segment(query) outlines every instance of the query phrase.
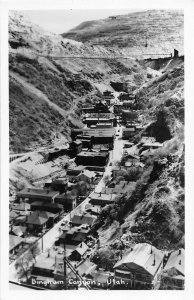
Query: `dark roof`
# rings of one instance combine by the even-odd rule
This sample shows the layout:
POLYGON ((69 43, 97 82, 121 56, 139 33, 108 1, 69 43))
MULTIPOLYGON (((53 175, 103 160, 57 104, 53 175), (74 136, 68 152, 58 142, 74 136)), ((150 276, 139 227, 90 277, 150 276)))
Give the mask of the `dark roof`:
POLYGON ((58 194, 60 193, 56 191, 51 191, 43 189, 26 188, 21 191, 17 193, 17 196, 30 197, 35 197, 48 198, 52 198, 58 194))
POLYGON ((91 226, 93 225, 94 219, 93 217, 88 217, 81 215, 83 216, 74 215, 71 221, 73 224, 81 225, 83 224, 87 224, 91 226))
POLYGON ((29 224, 38 225, 42 225, 46 223, 47 222, 49 218, 47 214, 44 213, 46 212, 42 212, 34 211, 31 215, 27 216, 27 217, 26 223, 29 224))
POLYGON ((70 193, 65 194, 64 192, 63 194, 59 195, 55 198, 55 200, 60 199, 60 200, 64 200, 64 202, 68 201, 72 201, 76 199, 77 196, 70 193))
POLYGON ((68 180, 66 179, 61 179, 63 178, 59 179, 61 178, 57 179, 53 181, 52 181, 51 185, 67 185, 68 180))
POLYGON ((80 232, 76 232, 73 236, 72 240, 75 241, 81 241, 79 242, 85 241, 87 234, 88 233, 80 232))

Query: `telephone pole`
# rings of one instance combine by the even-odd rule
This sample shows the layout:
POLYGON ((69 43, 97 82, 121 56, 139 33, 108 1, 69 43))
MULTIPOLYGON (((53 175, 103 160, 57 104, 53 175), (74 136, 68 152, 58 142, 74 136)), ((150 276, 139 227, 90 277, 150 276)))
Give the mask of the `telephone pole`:
POLYGON ((66 267, 66 246, 64 243, 64 289, 67 290, 67 279, 66 276, 67 278, 66 267))

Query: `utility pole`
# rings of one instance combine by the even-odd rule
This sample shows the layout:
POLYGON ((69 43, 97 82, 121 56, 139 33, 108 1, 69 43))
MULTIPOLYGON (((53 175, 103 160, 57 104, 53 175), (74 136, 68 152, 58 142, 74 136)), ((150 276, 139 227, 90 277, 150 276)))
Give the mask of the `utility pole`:
POLYGON ((67 290, 67 279, 66 276, 67 278, 66 269, 66 246, 64 243, 64 289, 67 290))

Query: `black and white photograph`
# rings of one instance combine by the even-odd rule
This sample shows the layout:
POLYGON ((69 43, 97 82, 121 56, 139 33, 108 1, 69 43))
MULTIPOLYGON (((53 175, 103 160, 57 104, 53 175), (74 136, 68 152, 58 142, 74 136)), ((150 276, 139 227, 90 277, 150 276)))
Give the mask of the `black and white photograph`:
POLYGON ((185 140, 184 136, 185 112, 185 65, 184 28, 185 18, 184 9, 170 8, 122 8, 114 9, 101 7, 97 9, 47 9, 46 4, 43 9, 9 9, 8 17, 9 142, 9 231, 9 290, 22 291, 105 290, 185 290, 185 140))

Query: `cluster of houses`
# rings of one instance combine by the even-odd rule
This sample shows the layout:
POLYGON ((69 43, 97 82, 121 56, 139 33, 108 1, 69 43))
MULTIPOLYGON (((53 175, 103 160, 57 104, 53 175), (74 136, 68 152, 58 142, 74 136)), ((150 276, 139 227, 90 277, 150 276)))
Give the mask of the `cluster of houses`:
POLYGON ((184 249, 167 252, 162 251, 147 243, 143 243, 141 244, 136 244, 124 253, 123 257, 115 264, 114 269, 114 275, 116 280, 120 280, 129 287, 135 289, 184 289, 184 278, 185 274, 184 265, 184 249))
MULTIPOLYGON (((72 140, 69 149, 77 164, 66 170, 65 176, 45 182, 44 188, 26 188, 16 193, 16 201, 10 204, 10 226, 9 230, 10 246, 9 253, 12 260, 16 259, 18 254, 29 246, 37 238, 45 233, 64 217, 66 213, 75 209, 78 204, 88 196, 89 200, 82 212, 72 214, 69 222, 62 222, 59 228, 59 235, 53 246, 39 255, 34 264, 31 274, 30 280, 44 286, 45 280, 49 281, 49 288, 64 288, 64 284, 72 288, 76 288, 85 281, 89 282, 89 286, 94 289, 114 289, 116 285, 121 289, 184 289, 184 249, 168 252, 162 251, 147 243, 131 245, 126 249, 112 269, 108 272, 100 268, 90 260, 91 255, 98 247, 99 240, 91 234, 91 230, 97 218, 105 206, 114 203, 119 195, 128 194, 134 190, 136 182, 125 179, 117 180, 121 171, 125 172, 131 168, 144 168, 144 158, 155 150, 163 146, 163 144, 156 142, 154 138, 143 137, 138 145, 138 153, 132 155, 130 149, 133 143, 126 143, 124 152, 123 161, 120 167, 112 168, 112 177, 101 191, 91 193, 102 177, 109 158, 109 151, 113 149, 116 132, 115 125, 118 121, 108 107, 113 96, 112 92, 106 91, 103 96, 107 105, 100 102, 90 107, 82 108, 83 122, 88 126, 81 129, 72 129, 71 136, 72 140), (57 286, 55 282, 62 282, 62 286, 57 286)), ((131 94, 121 93, 120 98, 122 108, 117 110, 118 103, 114 105, 114 113, 122 116, 123 121, 126 126, 123 130, 123 139, 129 139, 143 128, 137 122, 138 113, 132 109, 136 98, 131 94)), ((56 155, 51 153, 52 159, 56 155)))
POLYGON ((52 180, 46 182, 43 188, 26 188, 16 193, 16 197, 14 201, 10 203, 9 225, 10 241, 10 247, 9 252, 11 261, 13 260, 33 242, 42 235, 44 234, 58 222, 66 213, 71 211, 90 194, 102 176, 102 172, 97 172, 89 170, 84 166, 79 165, 72 168, 67 169, 66 176, 52 180))
MULTIPOLYGON (((97 289, 145 289, 175 289, 180 290, 184 289, 184 279, 185 275, 184 266, 184 248, 169 252, 160 250, 153 246, 146 243, 134 244, 123 253, 120 258, 113 267, 113 270, 107 271, 99 267, 90 260, 91 244, 95 244, 95 240, 89 233, 90 228, 80 225, 76 227, 73 226, 70 230, 61 235, 58 242, 46 253, 41 254, 34 265, 31 276, 31 280, 35 279, 37 283, 40 279, 49 278, 50 282, 61 279, 64 280, 64 274, 65 274, 67 284, 70 288, 81 283, 76 279, 81 277, 83 281, 87 281, 92 289, 97 289), (64 263, 64 251, 67 258, 67 263, 64 263), (64 244, 66 245, 64 249, 64 244), (65 273, 64 268, 66 268, 65 273)), ((77 219, 76 224, 78 225, 77 219)))

